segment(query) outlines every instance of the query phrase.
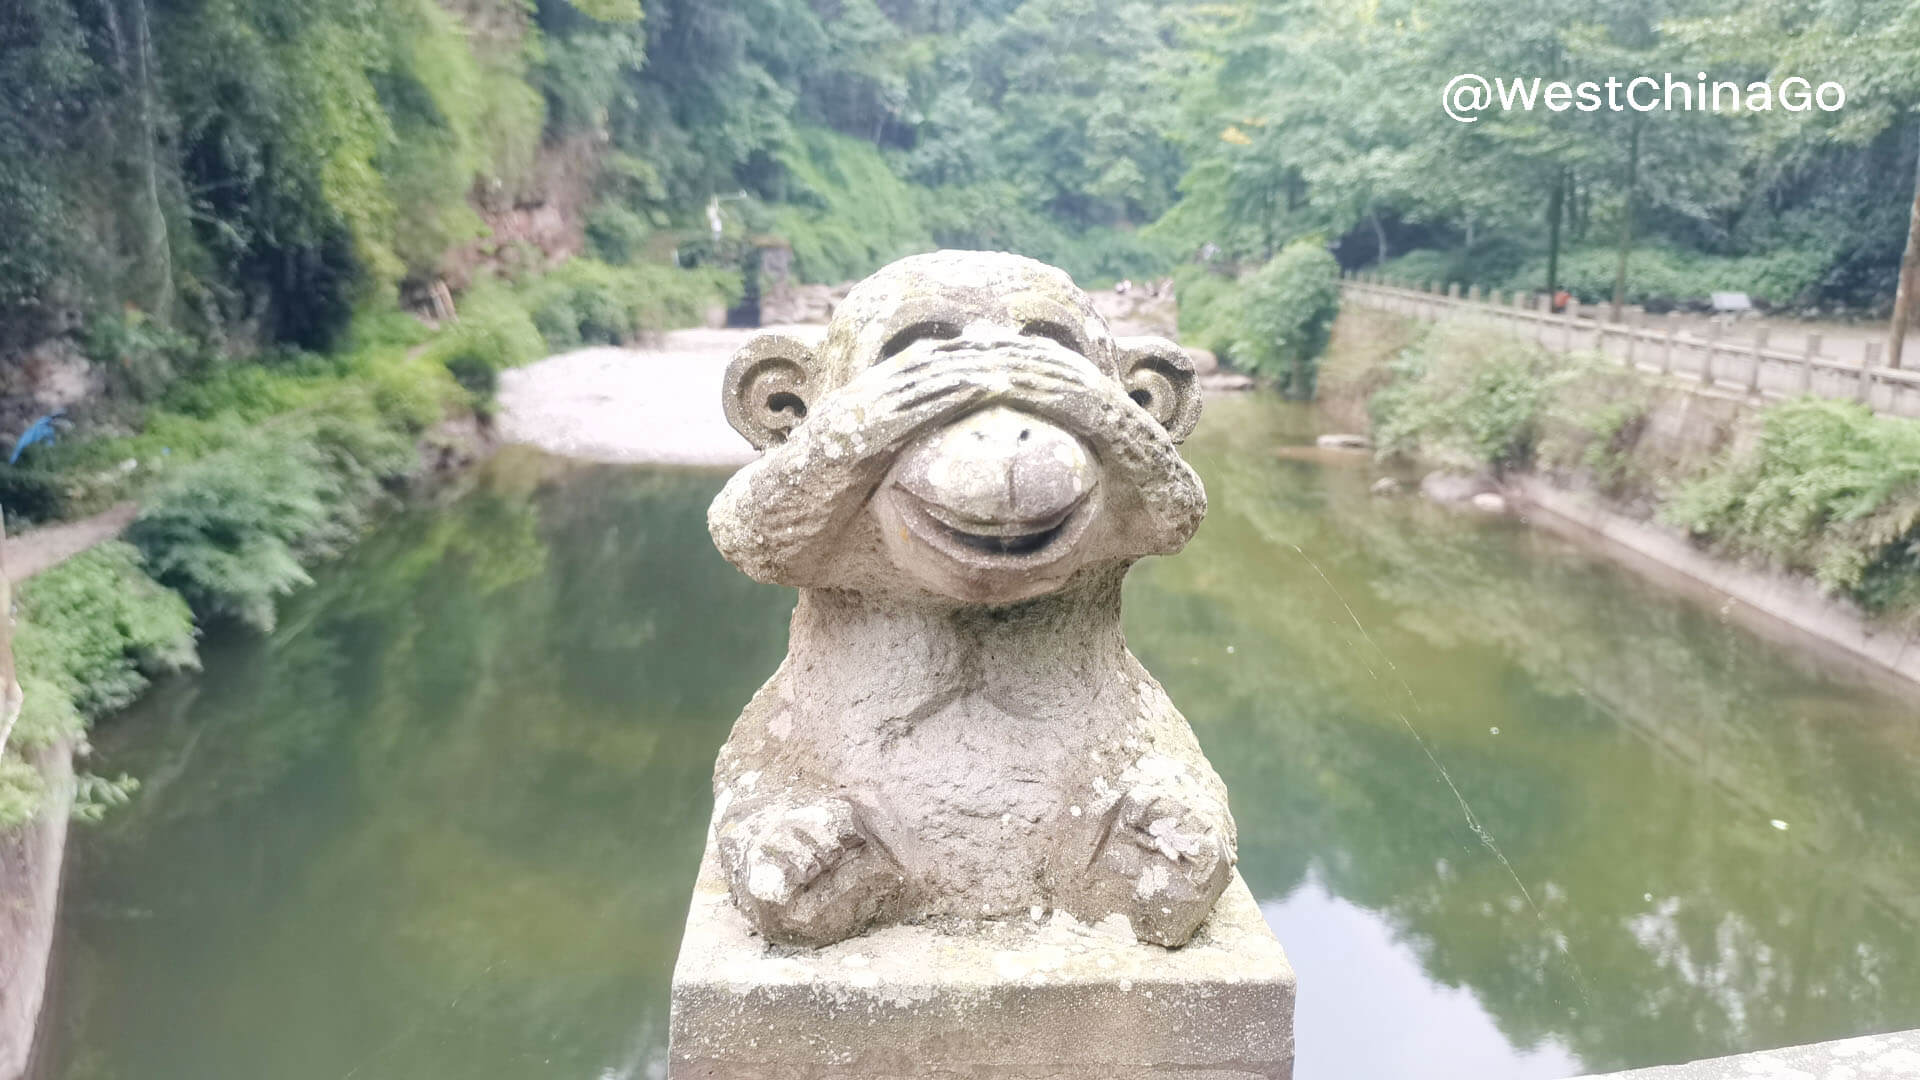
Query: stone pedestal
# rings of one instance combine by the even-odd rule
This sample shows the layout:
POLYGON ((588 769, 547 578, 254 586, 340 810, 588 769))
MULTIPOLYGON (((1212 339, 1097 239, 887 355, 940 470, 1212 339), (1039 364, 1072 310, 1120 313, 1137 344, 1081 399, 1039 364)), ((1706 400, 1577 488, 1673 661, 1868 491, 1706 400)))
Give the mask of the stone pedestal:
POLYGON ((1295 976, 1238 873, 1205 924, 1186 947, 1170 950, 1137 942, 1120 916, 1094 927, 1061 915, 940 930, 925 926, 894 926, 817 950, 779 948, 754 935, 729 898, 710 846, 697 883, 672 985, 671 1080, 1181 1080, 1286 1080, 1292 1074, 1295 976))

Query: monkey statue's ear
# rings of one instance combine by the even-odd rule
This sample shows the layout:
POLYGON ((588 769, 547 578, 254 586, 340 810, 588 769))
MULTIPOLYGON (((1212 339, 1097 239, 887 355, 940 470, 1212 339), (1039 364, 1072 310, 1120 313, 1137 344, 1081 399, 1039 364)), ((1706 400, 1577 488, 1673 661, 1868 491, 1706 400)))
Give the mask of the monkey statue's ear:
POLYGON ((1176 443, 1184 440, 1198 423, 1202 407, 1201 394, 1192 360, 1183 348, 1164 338, 1144 336, 1121 338, 1116 342, 1122 383, 1129 397, 1160 422, 1176 443))
POLYGON ((724 376, 723 403, 728 422, 758 450, 782 443, 805 417, 813 400, 814 350, 793 336, 771 332, 757 335, 740 348, 731 361, 724 376))

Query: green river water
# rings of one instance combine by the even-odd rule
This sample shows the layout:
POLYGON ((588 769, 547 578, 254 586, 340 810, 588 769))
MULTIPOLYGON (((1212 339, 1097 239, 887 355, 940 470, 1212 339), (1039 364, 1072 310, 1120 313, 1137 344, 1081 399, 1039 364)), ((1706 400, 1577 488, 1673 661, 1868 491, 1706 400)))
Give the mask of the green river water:
MULTIPOLYGON (((1365 463, 1276 450, 1311 440, 1312 416, 1264 397, 1218 401, 1187 450, 1211 493, 1210 517, 1184 555, 1140 565, 1128 583, 1129 641, 1183 709, 1231 790, 1245 875, 1300 972, 1299 1078, 1550 1077, 1920 1025, 1920 702, 1799 644, 1758 637, 1722 611, 1521 523, 1368 495, 1365 463)), ((664 1076, 669 978, 710 805, 709 768, 734 716, 783 655, 789 591, 752 584, 712 551, 703 517, 722 472, 577 467, 514 452, 495 460, 468 495, 397 517, 286 607, 273 636, 219 635, 205 643, 205 673, 169 681, 99 734, 91 769, 145 778, 134 804, 75 834, 42 1075, 60 1080, 609 1080, 664 1076)))

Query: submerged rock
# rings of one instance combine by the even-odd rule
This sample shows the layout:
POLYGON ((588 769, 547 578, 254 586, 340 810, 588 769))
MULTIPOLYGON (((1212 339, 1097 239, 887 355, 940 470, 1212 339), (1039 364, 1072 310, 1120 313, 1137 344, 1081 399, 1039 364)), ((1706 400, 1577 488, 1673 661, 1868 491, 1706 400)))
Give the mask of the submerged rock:
POLYGON ((1436 502, 1445 504, 1466 502, 1482 492, 1492 491, 1490 478, 1480 474, 1468 474, 1443 470, 1437 470, 1427 474, 1420 482, 1420 492, 1426 497, 1436 502))
POLYGON ((1368 450, 1372 448, 1371 440, 1362 435, 1341 433, 1321 434, 1316 440, 1316 445, 1322 448, 1331 449, 1368 450))
POLYGON ((1253 389, 1257 383, 1252 377, 1241 373, 1217 371, 1212 374, 1199 377, 1199 382, 1206 393, 1222 392, 1239 392, 1253 389))

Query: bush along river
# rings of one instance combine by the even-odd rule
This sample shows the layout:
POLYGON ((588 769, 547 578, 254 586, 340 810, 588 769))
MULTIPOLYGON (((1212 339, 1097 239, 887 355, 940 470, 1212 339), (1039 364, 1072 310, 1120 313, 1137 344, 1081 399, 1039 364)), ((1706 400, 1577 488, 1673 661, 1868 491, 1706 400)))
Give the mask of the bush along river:
MULTIPOLYGON (((1920 702, 1812 649, 1758 637, 1708 602, 1667 591, 1589 552, 1517 522, 1369 495, 1365 469, 1275 448, 1311 442, 1311 413, 1252 394, 1216 403, 1187 449, 1213 500, 1209 519, 1184 555, 1145 563, 1130 579, 1126 620, 1132 646, 1190 718, 1233 793, 1244 873, 1301 974, 1298 1076, 1553 1077, 1920 1025, 1920 702)), ((752 584, 713 552, 703 518, 724 471, 573 466, 528 452, 507 452, 460 499, 403 513, 286 606, 271 636, 217 635, 204 644, 205 673, 173 678, 99 733, 93 769, 145 778, 134 803, 76 836, 39 1075, 63 1080, 436 1080, 663 1076, 669 977, 710 806, 709 768, 730 722, 783 655, 790 592, 752 584)))

